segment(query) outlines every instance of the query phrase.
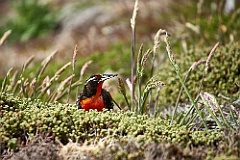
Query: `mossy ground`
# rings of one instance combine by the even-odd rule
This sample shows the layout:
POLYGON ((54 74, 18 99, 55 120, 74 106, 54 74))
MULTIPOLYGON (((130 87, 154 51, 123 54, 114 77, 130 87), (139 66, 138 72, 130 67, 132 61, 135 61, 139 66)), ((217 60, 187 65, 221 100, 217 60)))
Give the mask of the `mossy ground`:
MULTIPOLYGON (((237 85, 240 81, 240 63, 240 46, 239 42, 234 42, 228 44, 224 46, 219 47, 214 55, 214 58, 210 62, 210 66, 207 72, 203 78, 203 73, 205 68, 205 64, 201 65, 192 71, 185 85, 189 88, 191 94, 196 96, 197 94, 202 80, 202 90, 210 93, 218 97, 218 101, 222 104, 228 102, 228 103, 239 98, 240 95, 238 86, 237 85), (222 97, 228 97, 225 99, 222 97)), ((163 104, 174 104, 177 98, 181 85, 176 76, 173 68, 169 68, 169 63, 164 63, 162 68, 160 69, 159 73, 163 81, 167 83, 166 87, 163 88, 163 92, 161 93, 160 102, 163 104), (170 94, 172 96, 166 96, 170 94)), ((207 47, 200 50, 190 50, 187 53, 175 54, 178 63, 180 67, 180 71, 184 77, 187 73, 192 64, 201 60, 207 59, 208 54, 212 49, 207 47)), ((180 102, 186 102, 187 95, 183 93, 180 99, 180 102)))
POLYGON ((239 156, 239 132, 228 132, 228 136, 224 130, 193 131, 184 126, 180 126, 176 124, 169 125, 169 121, 159 118, 150 118, 145 115, 139 115, 129 112, 120 112, 107 111, 102 112, 78 110, 75 105, 55 103, 57 104, 45 104, 38 101, 31 101, 30 99, 20 98, 7 94, 2 93, 0 97, 1 117, 1 128, 0 132, 2 157, 11 157, 8 149, 12 149, 17 152, 13 154, 13 157, 26 157, 30 155, 34 157, 33 151, 38 156, 42 150, 53 159, 57 157, 59 159, 69 157, 70 159, 87 157, 90 159, 98 158, 103 159, 116 159, 120 158, 131 159, 142 159, 151 157, 152 159, 182 157, 188 159, 195 157, 198 159, 209 157, 216 157, 221 155, 230 156, 239 156), (49 147, 52 149, 43 150, 49 147))
MULTIPOLYGON (((152 1, 144 1, 139 9, 137 21, 137 40, 136 49, 144 42, 144 50, 152 47, 153 40, 152 35, 160 28, 166 29, 171 35, 170 39, 174 55, 183 78, 192 64, 199 60, 205 59, 215 43, 221 42, 210 62, 210 66, 203 79, 205 64, 201 65, 190 73, 190 79, 185 83, 192 96, 196 97, 201 81, 203 85, 201 90, 212 94, 223 107, 228 109, 232 107, 236 109, 234 129, 224 128, 220 129, 204 130, 183 125, 179 125, 177 121, 170 125, 170 118, 162 119, 159 114, 155 118, 124 111, 114 112, 105 111, 100 113, 93 111, 87 112, 80 110, 74 105, 66 103, 68 98, 74 103, 76 96, 76 88, 72 88, 70 97, 66 94, 56 103, 47 103, 54 100, 45 95, 40 99, 34 99, 40 94, 46 77, 51 78, 67 61, 71 61, 73 48, 66 48, 66 52, 57 55, 38 79, 38 91, 32 96, 33 83, 36 75, 43 67, 37 59, 20 75, 21 69, 13 70, 7 80, 4 88, 4 77, 0 79, 1 87, 8 93, 0 92, 0 158, 9 159, 43 159, 47 157, 51 159, 197 159, 238 159, 240 155, 240 141, 239 118, 239 79, 240 72, 239 33, 240 28, 239 15, 239 8, 227 14, 220 8, 223 1, 205 1, 202 5, 196 1, 182 0, 178 2, 170 1, 170 5, 166 6, 152 1), (26 96, 21 92, 25 84, 29 88, 26 96)), ((122 40, 113 43, 109 37, 108 46, 95 48, 86 55, 80 53, 77 58, 74 81, 79 80, 79 71, 85 62, 92 60, 93 62, 82 77, 82 81, 92 73, 117 72, 124 80, 130 76, 131 32, 128 28, 122 33, 116 33, 122 35, 122 40)), ((166 108, 175 103, 181 86, 175 73, 166 57, 165 45, 160 45, 154 65, 154 70, 167 85, 160 90, 158 109, 166 108)), ((123 22, 128 26, 132 12, 133 2, 130 3, 131 9, 127 10, 129 0, 118 6, 123 9, 122 14, 115 23, 123 22)), ((54 93, 66 78, 74 72, 70 69, 66 69, 54 82, 49 90, 54 93)), ((127 111, 125 102, 120 94, 114 91, 113 96, 123 109, 127 111)), ((151 63, 147 62, 146 71, 143 76, 143 87, 150 75, 151 63)), ((180 100, 183 110, 188 110, 186 105, 189 101, 187 97, 183 92, 180 100)), ((94 0, 82 4, 78 8, 85 8, 92 4, 100 4, 94 0)), ((96 40, 86 45, 98 44, 98 37, 96 40)), ((178 112, 180 119, 186 112, 178 112)), ((228 120, 234 120, 227 111, 228 120)), ((193 124, 199 123, 199 118, 195 118, 193 124)), ((6 73, 7 63, 2 63, 6 73)), ((104 36, 97 33, 94 37, 104 36)), ((92 34, 86 32, 86 37, 92 34)), ((44 44, 34 44, 39 47, 44 44)), ((32 54, 37 50, 31 50, 32 54)), ((153 97, 157 93, 153 91, 153 97)), ((54 35, 49 34, 48 38, 54 35)))

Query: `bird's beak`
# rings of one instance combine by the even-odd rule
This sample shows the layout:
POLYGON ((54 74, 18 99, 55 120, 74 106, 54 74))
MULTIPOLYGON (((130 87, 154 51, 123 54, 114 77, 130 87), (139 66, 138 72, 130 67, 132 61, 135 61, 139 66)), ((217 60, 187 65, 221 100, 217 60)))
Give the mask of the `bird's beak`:
POLYGON ((100 75, 102 76, 100 80, 100 81, 104 81, 113 77, 117 76, 119 74, 104 74, 100 75))

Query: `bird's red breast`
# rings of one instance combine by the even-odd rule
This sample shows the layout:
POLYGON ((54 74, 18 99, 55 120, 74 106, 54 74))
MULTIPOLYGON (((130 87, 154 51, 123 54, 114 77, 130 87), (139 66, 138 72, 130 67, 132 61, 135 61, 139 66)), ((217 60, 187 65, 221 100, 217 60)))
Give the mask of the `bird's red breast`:
POLYGON ((95 110, 96 109, 97 111, 101 111, 105 108, 107 107, 104 105, 104 102, 102 96, 99 97, 93 96, 90 98, 86 98, 88 99, 83 100, 80 102, 83 109, 87 111, 89 111, 91 109, 95 110))
POLYGON ((80 102, 83 109, 86 109, 84 110, 89 111, 91 109, 95 110, 96 109, 97 111, 101 111, 105 108, 107 107, 104 105, 104 101, 102 96, 101 95, 102 88, 103 82, 100 82, 97 87, 96 94, 91 97, 85 99, 80 102))
POLYGON ((104 81, 113 77, 117 76, 117 74, 96 74, 92 75, 87 79, 85 84, 83 90, 79 96, 76 103, 79 109, 85 109, 83 110, 89 111, 90 109, 94 110, 101 111, 105 108, 109 109, 107 110, 113 109, 113 105, 112 98, 110 94, 110 93, 103 89, 102 88, 104 81))

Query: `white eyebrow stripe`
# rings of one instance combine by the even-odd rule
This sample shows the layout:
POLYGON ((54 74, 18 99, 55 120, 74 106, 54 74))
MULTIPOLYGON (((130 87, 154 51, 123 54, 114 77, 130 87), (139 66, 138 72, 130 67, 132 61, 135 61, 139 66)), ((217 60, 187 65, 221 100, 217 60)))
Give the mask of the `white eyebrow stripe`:
POLYGON ((89 78, 86 82, 86 83, 95 79, 95 77, 91 77, 93 78, 89 78))
POLYGON ((86 80, 86 84, 87 83, 90 81, 99 81, 99 79, 103 78, 101 77, 102 78, 97 78, 96 75, 86 80))

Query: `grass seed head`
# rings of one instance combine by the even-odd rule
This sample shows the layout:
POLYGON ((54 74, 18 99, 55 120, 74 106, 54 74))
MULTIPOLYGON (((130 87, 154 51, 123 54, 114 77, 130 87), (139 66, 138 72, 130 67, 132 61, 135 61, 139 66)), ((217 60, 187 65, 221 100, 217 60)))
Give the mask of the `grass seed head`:
POLYGON ((76 44, 74 51, 72 64, 73 70, 74 72, 76 62, 76 58, 78 53, 78 48, 76 44))
POLYGON ((126 93, 126 89, 124 84, 122 78, 118 77, 118 86, 119 92, 125 95, 126 93))
POLYGON ((134 30, 136 22, 136 20, 138 9, 138 0, 136 0, 135 3, 133 11, 132 19, 131 17, 130 22, 132 30, 134 30))
POLYGON ((0 41, 0 48, 9 36, 11 34, 11 30, 8 30, 8 32, 7 30, 1 38, 0 41))

